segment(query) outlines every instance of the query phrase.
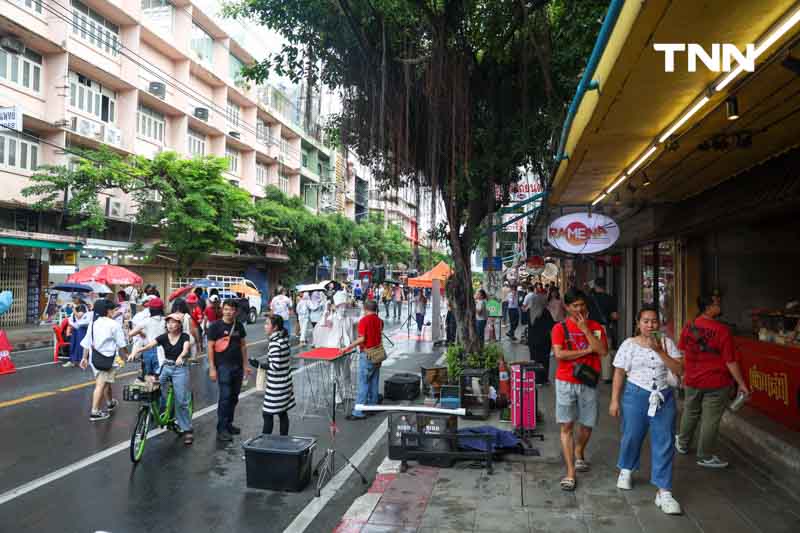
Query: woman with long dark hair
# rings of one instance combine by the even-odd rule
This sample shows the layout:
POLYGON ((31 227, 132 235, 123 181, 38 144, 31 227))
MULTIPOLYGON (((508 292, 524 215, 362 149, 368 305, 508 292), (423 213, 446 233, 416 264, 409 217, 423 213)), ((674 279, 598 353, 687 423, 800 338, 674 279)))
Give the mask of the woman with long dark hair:
POLYGON ((289 334, 285 328, 283 318, 277 314, 267 317, 264 330, 269 340, 267 369, 267 380, 262 409, 263 423, 263 434, 273 434, 274 415, 278 415, 280 425, 279 429, 280 435, 287 436, 289 429, 289 423, 288 410, 295 406, 291 368, 289 334))
POLYGON ((650 432, 651 464, 650 482, 657 487, 655 503, 665 514, 681 514, 681 507, 671 494, 673 469, 675 424, 677 409, 675 394, 670 386, 669 374, 679 375, 683 373, 682 356, 672 339, 661 335, 657 307, 650 305, 643 305, 637 316, 638 335, 628 339, 620 345, 613 362, 615 368, 611 401, 609 407, 610 416, 618 417, 622 411, 622 435, 618 464, 620 471, 617 483, 619 489, 632 490, 632 472, 640 468, 640 453, 646 434, 650 432))

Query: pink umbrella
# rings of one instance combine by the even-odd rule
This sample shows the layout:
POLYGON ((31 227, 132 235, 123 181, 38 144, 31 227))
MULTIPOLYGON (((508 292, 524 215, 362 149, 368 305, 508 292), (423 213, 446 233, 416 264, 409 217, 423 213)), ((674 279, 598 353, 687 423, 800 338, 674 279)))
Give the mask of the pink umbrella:
POLYGON ((123 267, 112 265, 100 265, 86 268, 69 276, 66 281, 80 283, 93 282, 97 282, 109 285, 141 285, 143 280, 140 276, 123 267))

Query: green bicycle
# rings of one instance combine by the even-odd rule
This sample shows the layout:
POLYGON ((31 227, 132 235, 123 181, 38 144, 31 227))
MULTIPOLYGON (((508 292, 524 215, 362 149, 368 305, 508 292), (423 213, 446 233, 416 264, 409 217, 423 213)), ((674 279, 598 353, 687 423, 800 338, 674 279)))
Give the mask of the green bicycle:
MULTIPOLYGON (((160 388, 137 383, 126 385, 123 390, 123 399, 127 401, 137 401, 141 403, 130 443, 130 458, 134 464, 138 463, 143 456, 146 442, 149 433, 154 427, 165 428, 180 434, 180 429, 176 422, 174 390, 171 378, 167 380, 168 391, 163 411, 161 409, 161 397, 160 388)), ((193 414, 193 391, 189 400, 189 416, 193 414)))

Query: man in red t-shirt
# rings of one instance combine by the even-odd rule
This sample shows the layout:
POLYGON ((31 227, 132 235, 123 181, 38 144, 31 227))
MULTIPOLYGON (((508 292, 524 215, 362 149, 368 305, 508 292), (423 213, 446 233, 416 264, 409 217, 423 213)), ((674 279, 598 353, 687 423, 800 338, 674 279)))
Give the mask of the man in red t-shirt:
POLYGON ((698 304, 701 314, 685 326, 681 334, 678 346, 684 355, 684 377, 685 401, 679 432, 675 440, 675 450, 682 454, 688 453, 688 446, 699 421, 700 427, 697 452, 697 465, 710 468, 725 468, 729 464, 714 455, 720 420, 730 400, 733 386, 736 382, 739 393, 750 394, 735 356, 732 337, 728 328, 715 319, 721 314, 721 302, 718 297, 704 295, 698 298, 698 304))
MULTIPOLYGON (((367 358, 366 349, 377 347, 382 343, 382 337, 383 321, 377 316, 378 304, 373 300, 368 300, 364 305, 365 314, 358 323, 358 338, 350 345, 342 350, 342 353, 348 353, 356 347, 361 347, 359 358, 358 384, 356 404, 367 405, 376 405, 378 400, 380 364, 374 364, 367 358)), ((351 415, 346 416, 348 420, 362 420, 366 418, 362 411, 354 409, 351 415)))
POLYGON ((554 353, 558 363, 555 379, 556 398, 556 422, 560 424, 560 434, 562 450, 567 468, 567 474, 561 481, 561 488, 566 491, 574 491, 576 484, 576 471, 589 471, 589 465, 585 459, 585 451, 598 417, 598 401, 596 388, 583 383, 573 375, 574 367, 579 364, 587 365, 592 368, 599 374, 601 370, 601 357, 607 356, 607 342, 604 329, 598 322, 588 319, 587 297, 581 290, 571 289, 564 296, 563 300, 569 317, 563 322, 555 324, 551 332, 551 339, 554 353), (574 433, 574 424, 577 419, 580 425, 575 439, 574 433))

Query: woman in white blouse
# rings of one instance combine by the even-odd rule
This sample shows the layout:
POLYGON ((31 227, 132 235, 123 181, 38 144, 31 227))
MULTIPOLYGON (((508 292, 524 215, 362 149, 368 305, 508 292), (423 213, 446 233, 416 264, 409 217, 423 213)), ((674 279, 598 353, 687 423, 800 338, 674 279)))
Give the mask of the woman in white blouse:
POLYGON ((618 464, 620 471, 617 487, 623 490, 632 490, 632 471, 639 469, 642 444, 649 429, 651 445, 651 483, 658 488, 654 503, 666 514, 681 514, 681 507, 671 494, 674 450, 674 429, 677 409, 673 390, 668 382, 669 374, 682 375, 683 367, 680 353, 672 340, 660 334, 658 312, 654 306, 645 305, 639 312, 637 320, 639 334, 624 341, 617 351, 613 364, 615 368, 609 413, 616 418, 622 410, 622 436, 618 464))

